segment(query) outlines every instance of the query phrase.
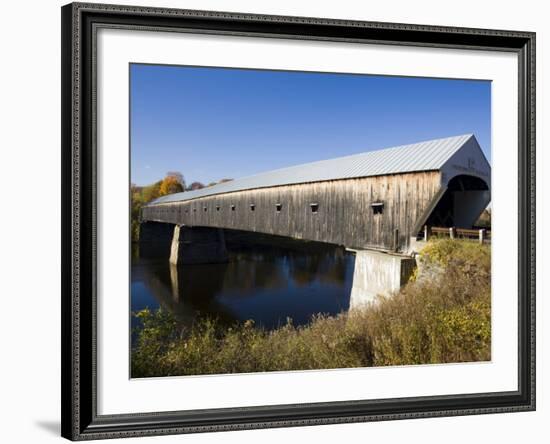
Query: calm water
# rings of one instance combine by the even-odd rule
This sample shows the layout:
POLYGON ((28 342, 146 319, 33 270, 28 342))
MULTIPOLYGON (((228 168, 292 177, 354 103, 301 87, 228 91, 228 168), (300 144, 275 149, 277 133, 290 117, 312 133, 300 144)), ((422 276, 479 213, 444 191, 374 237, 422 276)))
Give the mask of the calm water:
MULTIPOLYGON (((322 313, 333 315, 349 308, 355 257, 342 248, 318 244, 295 242, 251 235, 241 236, 236 239, 226 235, 230 259, 229 263, 201 265, 171 265, 166 257, 142 257, 137 246, 133 250, 131 277, 131 308, 133 312, 145 308, 156 309, 161 307, 174 313, 179 323, 190 325, 199 316, 209 315, 229 323, 251 319, 258 325, 271 329, 285 323, 288 316, 295 325, 307 324, 313 314, 322 313)), ((132 327, 137 326, 137 321, 133 318, 132 327)))

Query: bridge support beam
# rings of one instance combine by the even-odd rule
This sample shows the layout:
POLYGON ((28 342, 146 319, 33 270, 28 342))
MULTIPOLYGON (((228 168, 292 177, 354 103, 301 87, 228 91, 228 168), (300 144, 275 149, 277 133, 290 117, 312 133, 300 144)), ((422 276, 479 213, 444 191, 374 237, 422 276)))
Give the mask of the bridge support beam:
POLYGON ((352 289, 350 299, 350 311, 363 307, 376 301, 377 295, 390 295, 394 292, 398 291, 403 285, 407 283, 416 266, 416 262, 414 258, 406 256, 391 254, 368 250, 349 250, 355 252, 355 264, 352 289))
POLYGON ((195 264, 218 263, 223 263, 228 261, 228 257, 223 230, 215 228, 201 227, 189 227, 176 225, 173 232, 170 254, 170 262, 173 264, 195 264))

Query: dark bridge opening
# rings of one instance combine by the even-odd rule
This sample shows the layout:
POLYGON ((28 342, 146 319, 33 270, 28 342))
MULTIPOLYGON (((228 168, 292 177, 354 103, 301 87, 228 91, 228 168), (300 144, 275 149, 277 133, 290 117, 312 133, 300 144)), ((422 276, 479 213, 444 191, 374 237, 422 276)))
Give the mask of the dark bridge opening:
POLYGON ((490 192, 487 183, 483 180, 477 177, 466 175, 460 175, 453 178, 449 183, 447 189, 428 218, 425 224, 431 227, 450 227, 471 228, 478 218, 482 211, 486 208, 490 201, 490 192))

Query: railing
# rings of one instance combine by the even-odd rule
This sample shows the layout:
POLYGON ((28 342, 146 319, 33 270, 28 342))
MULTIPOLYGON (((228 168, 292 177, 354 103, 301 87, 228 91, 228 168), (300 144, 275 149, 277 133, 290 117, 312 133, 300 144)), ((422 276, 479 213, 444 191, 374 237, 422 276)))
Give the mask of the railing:
POLYGON ((426 225, 424 228, 423 237, 426 242, 431 236, 448 236, 452 239, 458 238, 473 239, 477 239, 482 244, 485 242, 490 242, 491 238, 491 231, 486 229, 471 229, 452 227, 430 227, 426 225))

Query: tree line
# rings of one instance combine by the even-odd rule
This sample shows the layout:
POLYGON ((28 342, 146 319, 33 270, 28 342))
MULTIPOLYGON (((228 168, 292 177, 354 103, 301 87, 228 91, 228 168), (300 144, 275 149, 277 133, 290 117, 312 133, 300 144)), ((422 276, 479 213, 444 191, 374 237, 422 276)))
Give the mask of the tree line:
POLYGON ((221 183, 230 181, 233 179, 224 178, 217 182, 212 182, 206 185, 196 180, 187 186, 183 174, 176 171, 167 172, 164 178, 150 185, 144 186, 138 186, 131 183, 131 237, 132 241, 139 241, 139 216, 142 207, 153 200, 166 195, 176 193, 187 191, 192 191, 215 185, 221 183))

